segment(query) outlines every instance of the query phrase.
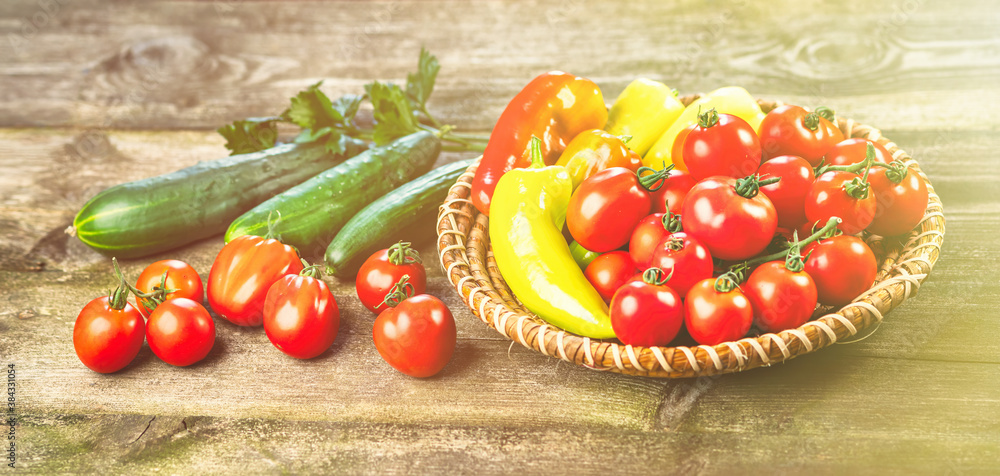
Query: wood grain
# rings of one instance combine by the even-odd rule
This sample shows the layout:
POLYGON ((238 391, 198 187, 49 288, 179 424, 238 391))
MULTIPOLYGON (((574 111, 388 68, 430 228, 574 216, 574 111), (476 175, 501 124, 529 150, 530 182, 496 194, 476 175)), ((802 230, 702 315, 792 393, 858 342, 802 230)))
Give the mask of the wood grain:
POLYGON ((635 2, 627 6, 592 0, 564 0, 553 2, 299 2, 279 4, 230 0, 207 2, 52 2, 63 3, 33 35, 24 35, 25 27, 41 10, 36 1, 19 0, 3 5, 8 21, 0 24, 0 36, 9 40, 0 53, 0 126, 54 126, 155 129, 215 128, 233 119, 279 113, 293 93, 323 78, 331 96, 356 91, 370 79, 402 81, 413 68, 421 44, 438 54, 443 66, 432 108, 443 120, 472 129, 489 129, 506 103, 529 79, 546 70, 561 69, 599 81, 609 101, 636 76, 650 76, 686 92, 706 91, 729 84, 740 84, 756 95, 849 110, 864 123, 885 124, 891 115, 905 127, 922 129, 937 122, 965 128, 978 122, 959 105, 975 103, 989 110, 1000 106, 1000 95, 990 83, 1000 76, 1000 49, 996 48, 997 14, 980 14, 979 2, 889 1, 859 4, 780 2, 635 2))
MULTIPOLYGON (((17 365, 18 467, 32 472, 200 473, 261 472, 408 473, 540 473, 677 472, 986 474, 1000 466, 1000 326, 1000 284, 992 275, 1000 266, 1000 170, 996 165, 1000 102, 1000 14, 986 1, 889 0, 868 2, 522 1, 321 2, 12 0, 0 3, 0 363, 17 365), (159 174, 226 154, 213 129, 230 120, 279 112, 294 92, 321 79, 328 94, 355 93, 370 79, 402 81, 424 44, 441 59, 442 69, 430 108, 444 121, 468 131, 488 131, 507 102, 532 76, 557 68, 595 79, 609 102, 636 76, 653 77, 689 94, 735 83, 762 97, 809 105, 827 104, 845 116, 876 126, 920 162, 946 206, 947 237, 931 278, 865 341, 832 347, 781 365, 729 376, 686 381, 653 380, 596 372, 559 362, 510 343, 470 314, 434 263, 429 266, 429 292, 442 298, 455 313, 460 341, 455 357, 441 375, 427 380, 408 379, 385 365, 370 343, 371 316, 356 299, 352 282, 326 278, 342 309, 342 329, 332 349, 313 361, 294 361, 274 349, 261 331, 218 323, 218 343, 207 360, 189 369, 170 368, 144 347, 137 361, 118 375, 98 375, 81 366, 72 351, 71 328, 81 306, 113 285, 110 262, 62 232, 84 201, 109 185, 159 174)), ((218 236, 159 256, 122 262, 126 274, 134 278, 149 261, 165 257, 187 260, 205 277, 222 241, 218 236)), ((443 153, 438 165, 468 156, 443 153)))

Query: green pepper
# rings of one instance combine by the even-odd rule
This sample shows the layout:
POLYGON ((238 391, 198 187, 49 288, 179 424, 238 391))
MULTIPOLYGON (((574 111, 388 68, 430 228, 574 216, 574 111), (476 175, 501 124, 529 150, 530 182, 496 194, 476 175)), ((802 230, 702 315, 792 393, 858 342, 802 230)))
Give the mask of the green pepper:
POLYGON ((531 142, 531 167, 510 170, 497 181, 491 207, 489 233, 495 259, 505 281, 525 307, 546 321, 567 331, 583 336, 602 339, 615 337, 608 313, 608 307, 578 266, 561 232, 572 192, 572 180, 565 167, 544 165, 539 139, 533 138, 531 142))
POLYGON ((578 266, 584 271, 588 265, 601 254, 587 249, 574 240, 569 243, 569 248, 574 259, 578 266))
POLYGON ((641 156, 644 155, 670 126, 674 123, 684 110, 684 106, 677 98, 677 92, 662 83, 644 78, 640 78, 631 82, 620 94, 610 109, 605 130, 614 135, 632 136, 627 146, 641 156))

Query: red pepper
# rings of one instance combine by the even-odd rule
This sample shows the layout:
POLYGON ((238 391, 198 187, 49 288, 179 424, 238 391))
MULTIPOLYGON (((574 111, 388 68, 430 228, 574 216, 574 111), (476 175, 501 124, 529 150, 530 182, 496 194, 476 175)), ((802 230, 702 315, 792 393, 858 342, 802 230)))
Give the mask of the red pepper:
POLYGON ((591 129, 601 129, 607 121, 608 111, 598 85, 588 79, 557 71, 553 71, 536 77, 510 101, 493 130, 472 184, 472 201, 479 211, 488 215, 491 199, 497 182, 503 174, 515 168, 524 168, 531 164, 528 144, 533 135, 542 139, 541 149, 545 165, 553 165, 571 140, 579 133, 591 129))

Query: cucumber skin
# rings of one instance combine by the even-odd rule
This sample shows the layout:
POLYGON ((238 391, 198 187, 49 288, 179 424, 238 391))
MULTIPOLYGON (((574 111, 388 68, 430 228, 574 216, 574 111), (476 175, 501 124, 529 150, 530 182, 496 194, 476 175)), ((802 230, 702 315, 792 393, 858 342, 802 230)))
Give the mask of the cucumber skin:
POLYGON ((374 252, 388 247, 401 240, 417 243, 434 235, 436 224, 431 218, 436 217, 440 205, 447 196, 450 188, 476 159, 470 159, 447 164, 431 171, 390 192, 368 205, 347 222, 327 247, 325 258, 327 273, 342 279, 353 279, 363 262, 374 252))
POLYGON ((102 253, 120 258, 137 258, 179 247, 223 232, 232 220, 261 202, 366 149, 367 145, 362 141, 350 139, 344 154, 333 155, 326 152, 322 145, 284 144, 258 152, 235 155, 215 160, 205 161, 171 173, 113 186, 95 195, 80 209, 73 222, 73 233, 85 244, 102 253))
POLYGON ((440 153, 441 141, 437 136, 423 130, 398 139, 387 145, 370 149, 264 202, 234 220, 225 235, 226 243, 242 235, 266 236, 269 231, 269 216, 273 221, 270 234, 284 243, 298 248, 301 255, 319 254, 349 219, 370 202, 429 170, 440 153))

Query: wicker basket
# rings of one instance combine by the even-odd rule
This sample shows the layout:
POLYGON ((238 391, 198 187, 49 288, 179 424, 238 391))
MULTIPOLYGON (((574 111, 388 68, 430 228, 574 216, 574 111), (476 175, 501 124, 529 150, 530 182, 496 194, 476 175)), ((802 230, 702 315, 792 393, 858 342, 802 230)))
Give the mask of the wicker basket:
MULTIPOLYGON (((549 356, 594 369, 661 378, 686 378, 731 373, 782 362, 836 343, 856 339, 874 330, 886 314, 913 294, 931 270, 938 257, 943 240, 945 223, 940 200, 927 178, 912 158, 874 128, 838 117, 838 125, 847 137, 866 138, 884 145, 894 158, 905 160, 927 184, 930 199, 923 219, 910 234, 895 240, 868 235, 867 240, 880 264, 876 283, 853 302, 839 309, 819 308, 812 320, 797 328, 742 339, 713 346, 641 347, 621 344, 616 340, 598 340, 573 334, 547 323, 523 307, 505 283, 496 265, 489 244, 488 217, 479 213, 469 200, 471 185, 478 163, 472 165, 450 190, 438 216, 438 247, 441 266, 463 299, 477 317, 509 339, 549 356)), ((759 100, 762 111, 767 112, 783 103, 759 100)), ((682 98, 685 106, 700 96, 693 95, 682 98)))

